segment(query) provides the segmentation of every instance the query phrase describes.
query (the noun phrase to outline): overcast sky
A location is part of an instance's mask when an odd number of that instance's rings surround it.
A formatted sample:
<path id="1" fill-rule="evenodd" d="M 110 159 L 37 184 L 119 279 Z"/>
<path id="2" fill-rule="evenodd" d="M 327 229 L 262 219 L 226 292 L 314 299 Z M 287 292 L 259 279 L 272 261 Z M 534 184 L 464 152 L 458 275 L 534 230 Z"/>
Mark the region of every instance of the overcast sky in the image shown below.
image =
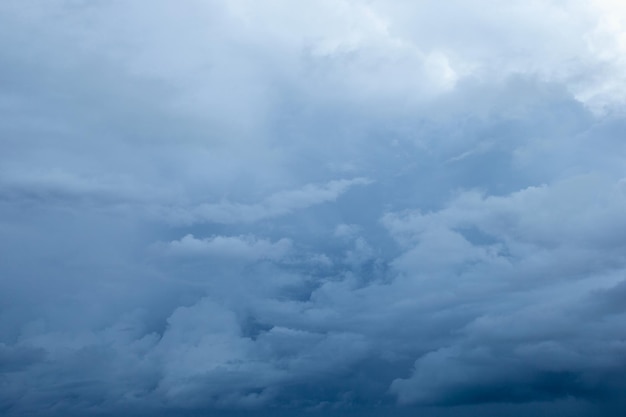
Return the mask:
<path id="1" fill-rule="evenodd" d="M 622 416 L 626 403 L 626 9 L 621 0 L 180 0 L 1 0 L 0 5 L 0 413 L 4 416 L 367 416 L 480 417 L 523 416 Z"/>

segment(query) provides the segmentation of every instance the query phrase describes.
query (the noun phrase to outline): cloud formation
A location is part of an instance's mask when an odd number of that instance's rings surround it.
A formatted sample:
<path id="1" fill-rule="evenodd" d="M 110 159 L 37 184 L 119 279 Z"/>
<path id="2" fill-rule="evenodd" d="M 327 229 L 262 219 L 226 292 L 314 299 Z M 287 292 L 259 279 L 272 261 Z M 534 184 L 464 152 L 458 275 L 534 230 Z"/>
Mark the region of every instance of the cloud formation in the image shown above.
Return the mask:
<path id="1" fill-rule="evenodd" d="M 276 192 L 267 197 L 260 203 L 249 204 L 233 203 L 229 201 L 222 201 L 218 203 L 204 203 L 195 207 L 178 209 L 165 209 L 165 216 L 175 222 L 199 223 L 203 222 L 222 223 L 230 224 L 235 223 L 250 223 L 269 218 L 277 217 L 288 214 L 294 211 L 327 202 L 332 202 L 351 187 L 355 185 L 365 185 L 371 182 L 363 178 L 356 178 L 349 180 L 333 180 L 321 186 L 312 184 L 307 184 L 300 189 Z"/>
<path id="2" fill-rule="evenodd" d="M 272 1 L 98 2 L 60 0 L 26 2 L 10 0 L 0 4 L 0 394 L 0 414 L 11 416 L 326 415 L 525 416 L 529 415 L 618 416 L 624 408 L 626 257 L 626 150 L 622 138 L 626 123 L 626 8 L 613 1 L 408 2 L 402 1 Z"/>

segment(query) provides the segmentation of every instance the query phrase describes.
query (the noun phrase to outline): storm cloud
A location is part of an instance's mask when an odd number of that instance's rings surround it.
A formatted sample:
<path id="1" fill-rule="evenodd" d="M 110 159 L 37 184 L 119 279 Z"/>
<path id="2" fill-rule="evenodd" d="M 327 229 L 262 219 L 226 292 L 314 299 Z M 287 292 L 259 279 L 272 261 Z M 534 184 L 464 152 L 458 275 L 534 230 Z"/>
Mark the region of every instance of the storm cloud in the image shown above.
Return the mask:
<path id="1" fill-rule="evenodd" d="M 499 416 L 508 415 L 619 416 L 626 407 L 626 10 L 618 1 L 337 1 L 156 1 L 4 0 L 0 6 L 0 414 L 10 416 L 233 416 L 348 415 Z"/>

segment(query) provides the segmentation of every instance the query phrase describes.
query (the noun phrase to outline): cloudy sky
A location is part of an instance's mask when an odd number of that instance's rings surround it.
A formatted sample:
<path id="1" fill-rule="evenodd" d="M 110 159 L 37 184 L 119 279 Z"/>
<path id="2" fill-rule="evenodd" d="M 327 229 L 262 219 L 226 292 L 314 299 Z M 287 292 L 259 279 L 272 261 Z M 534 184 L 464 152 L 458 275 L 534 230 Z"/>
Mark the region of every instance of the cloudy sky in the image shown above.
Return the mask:
<path id="1" fill-rule="evenodd" d="M 0 4 L 0 414 L 7 416 L 411 416 L 438 417 L 555 415 L 621 417 L 626 400 L 626 7 L 620 0 L 181 0 L 3 0 Z"/>

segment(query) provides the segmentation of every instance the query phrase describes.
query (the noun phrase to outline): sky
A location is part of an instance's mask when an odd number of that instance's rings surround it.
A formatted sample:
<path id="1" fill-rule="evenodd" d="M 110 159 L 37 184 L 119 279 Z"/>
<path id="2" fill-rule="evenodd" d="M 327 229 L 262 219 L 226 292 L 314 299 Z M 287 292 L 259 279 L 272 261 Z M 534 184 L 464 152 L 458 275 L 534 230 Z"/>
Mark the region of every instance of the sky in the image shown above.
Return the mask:
<path id="1" fill-rule="evenodd" d="M 626 8 L 619 0 L 300 0 L 106 0 L 3 0 L 0 4 L 0 413 L 4 416 L 139 416 L 143 417 L 352 416 L 490 417 L 542 415 L 621 417 L 626 406 Z"/>

